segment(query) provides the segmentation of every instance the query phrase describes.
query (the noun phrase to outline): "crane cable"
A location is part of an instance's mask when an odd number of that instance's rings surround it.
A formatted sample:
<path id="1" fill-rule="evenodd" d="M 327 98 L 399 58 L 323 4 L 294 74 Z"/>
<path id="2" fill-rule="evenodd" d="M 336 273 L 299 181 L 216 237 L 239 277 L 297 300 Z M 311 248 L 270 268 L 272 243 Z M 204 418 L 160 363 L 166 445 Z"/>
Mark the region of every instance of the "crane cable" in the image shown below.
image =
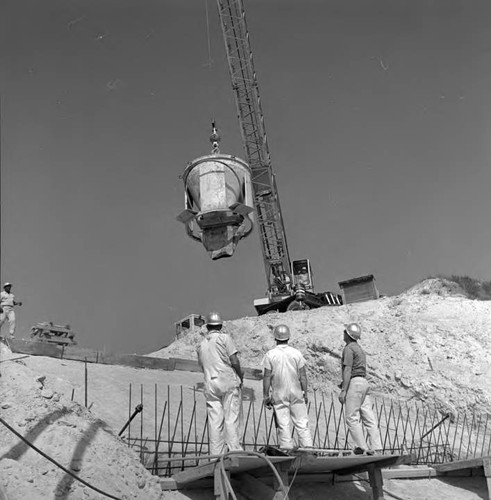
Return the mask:
<path id="1" fill-rule="evenodd" d="M 13 433 L 26 444 L 66 473 L 75 479 L 91 489 L 105 496 L 114 500 L 123 500 L 119 497 L 117 497 L 107 493 L 97 488 L 70 471 L 55 460 L 39 449 L 31 443 L 23 436 L 12 427 L 0 416 L 0 422 L 9 430 Z"/>

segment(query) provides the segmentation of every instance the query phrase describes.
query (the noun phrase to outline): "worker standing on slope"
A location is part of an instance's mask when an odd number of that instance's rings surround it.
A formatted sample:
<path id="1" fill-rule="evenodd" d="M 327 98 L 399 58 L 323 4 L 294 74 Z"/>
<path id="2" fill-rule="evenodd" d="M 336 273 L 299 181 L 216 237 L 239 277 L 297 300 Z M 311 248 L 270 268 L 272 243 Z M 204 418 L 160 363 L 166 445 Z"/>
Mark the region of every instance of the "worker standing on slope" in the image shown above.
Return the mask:
<path id="1" fill-rule="evenodd" d="M 235 346 L 230 336 L 222 331 L 223 323 L 219 313 L 213 312 L 208 314 L 206 324 L 207 332 L 198 349 L 198 361 L 204 373 L 205 383 L 205 395 L 208 418 L 208 430 L 211 455 L 219 455 L 231 450 L 242 450 L 240 442 L 240 431 L 242 412 L 241 388 L 243 380 L 243 375 Z"/>
<path id="2" fill-rule="evenodd" d="M 4 323 L 8 320 L 9 324 L 9 330 L 11 340 L 15 337 L 15 331 L 16 319 L 14 310 L 14 306 L 22 306 L 22 302 L 15 301 L 15 296 L 11 292 L 12 284 L 7 282 L 3 286 L 3 290 L 0 294 L 0 330 Z"/>
<path id="3" fill-rule="evenodd" d="M 366 378 L 366 354 L 357 342 L 361 336 L 361 327 L 355 323 L 349 323 L 344 330 L 344 340 L 346 344 L 342 354 L 342 379 L 341 392 L 338 400 L 345 405 L 345 415 L 347 426 L 355 445 L 355 453 L 361 453 L 365 452 L 371 453 L 382 450 L 382 446 L 376 418 L 372 408 L 372 404 L 369 394 L 369 385 Z M 362 424 L 364 424 L 368 435 L 370 447 L 367 446 L 363 431 Z"/>
<path id="4" fill-rule="evenodd" d="M 277 425 L 279 443 L 279 447 L 283 449 L 294 449 L 294 444 L 292 437 L 291 420 L 297 433 L 300 447 L 312 447 L 313 443 L 308 423 L 307 405 L 308 400 L 307 391 L 307 377 L 304 357 L 298 350 L 288 345 L 290 337 L 290 331 L 287 325 L 277 325 L 274 330 L 274 335 L 276 347 L 267 352 L 263 361 L 264 372 L 263 389 L 264 405 L 269 408 L 273 407 L 276 416 L 275 420 Z"/>
<path id="5" fill-rule="evenodd" d="M 304 310 L 309 310 L 310 308 L 305 301 L 305 288 L 301 285 L 297 285 L 295 291 L 295 300 L 290 303 L 287 308 L 287 311 Z"/>

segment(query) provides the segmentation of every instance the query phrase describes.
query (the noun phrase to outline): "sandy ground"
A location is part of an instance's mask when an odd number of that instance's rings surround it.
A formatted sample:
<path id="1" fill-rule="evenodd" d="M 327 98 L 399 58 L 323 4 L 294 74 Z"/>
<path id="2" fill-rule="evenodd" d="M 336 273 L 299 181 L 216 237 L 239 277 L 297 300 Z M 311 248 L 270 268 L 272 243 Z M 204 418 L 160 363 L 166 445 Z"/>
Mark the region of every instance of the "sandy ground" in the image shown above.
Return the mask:
<path id="1" fill-rule="evenodd" d="M 271 331 L 275 324 L 286 321 L 293 331 L 292 344 L 303 352 L 307 360 L 312 384 L 327 391 L 335 388 L 339 379 L 339 354 L 342 348 L 340 336 L 343 324 L 349 320 L 359 321 L 365 330 L 361 342 L 369 354 L 370 380 L 380 394 L 402 400 L 438 400 L 443 408 L 491 411 L 489 379 L 491 367 L 491 304 L 469 300 L 443 282 L 428 280 L 402 295 L 356 305 L 235 320 L 225 325 L 239 348 L 243 364 L 252 368 L 260 366 L 262 355 L 272 344 Z M 88 364 L 88 408 L 84 407 L 84 363 L 40 357 L 25 357 L 17 360 L 3 345 L 0 349 L 0 416 L 19 433 L 58 462 L 93 485 L 119 498 L 148 500 L 166 498 L 203 500 L 214 498 L 211 490 L 188 490 L 184 492 L 161 492 L 158 482 L 141 464 L 138 457 L 117 435 L 134 406 L 140 402 L 140 389 L 144 387 L 143 401 L 146 412 L 153 412 L 156 385 L 159 399 L 169 390 L 186 397 L 202 398 L 202 377 L 200 373 L 170 372 Z M 0 424 L 0 485 L 9 500 L 94 499 L 107 498 L 82 485 L 31 449 L 4 426 Z M 483 477 L 387 480 L 384 487 L 399 497 L 407 500 L 480 499 L 489 498 Z M 328 484 L 293 484 L 292 497 L 298 499 L 368 499 L 372 496 L 366 482 Z M 156 355 L 195 358 L 195 348 L 200 339 L 198 335 L 184 337 Z M 246 381 L 249 397 L 261 397 L 261 382 Z M 132 388 L 132 405 L 128 400 L 129 384 Z"/>

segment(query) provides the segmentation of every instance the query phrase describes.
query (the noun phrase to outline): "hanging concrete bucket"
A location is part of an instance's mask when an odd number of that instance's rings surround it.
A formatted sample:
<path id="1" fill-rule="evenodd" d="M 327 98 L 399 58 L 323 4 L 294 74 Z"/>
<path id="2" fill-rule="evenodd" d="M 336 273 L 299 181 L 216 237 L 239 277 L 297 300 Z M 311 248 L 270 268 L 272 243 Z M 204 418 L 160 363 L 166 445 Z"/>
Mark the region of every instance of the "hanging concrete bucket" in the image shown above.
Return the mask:
<path id="1" fill-rule="evenodd" d="M 234 156 L 217 153 L 195 159 L 187 165 L 183 175 L 185 190 L 185 210 L 176 218 L 185 224 L 187 234 L 192 238 L 201 242 L 213 260 L 232 256 L 239 241 L 249 235 L 253 227 L 253 206 L 251 176 L 249 167 L 244 161 Z"/>

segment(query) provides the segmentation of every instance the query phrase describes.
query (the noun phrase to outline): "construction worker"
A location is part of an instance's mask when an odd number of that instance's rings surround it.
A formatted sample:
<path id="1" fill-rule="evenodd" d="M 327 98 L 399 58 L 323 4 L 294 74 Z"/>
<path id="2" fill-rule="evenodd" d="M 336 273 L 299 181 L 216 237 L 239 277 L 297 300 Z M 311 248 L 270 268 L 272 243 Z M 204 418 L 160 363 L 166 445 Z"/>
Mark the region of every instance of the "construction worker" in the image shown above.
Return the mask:
<path id="1" fill-rule="evenodd" d="M 295 299 L 287 306 L 287 311 L 304 310 L 309 310 L 310 308 L 305 301 L 306 292 L 304 287 L 298 284 L 295 289 Z"/>
<path id="2" fill-rule="evenodd" d="M 242 405 L 241 390 L 243 379 L 243 375 L 235 346 L 230 336 L 222 331 L 223 323 L 219 313 L 214 312 L 207 314 L 206 325 L 207 332 L 198 349 L 198 361 L 204 373 L 205 383 L 205 396 L 207 408 L 210 455 L 219 455 L 227 451 L 242 450 L 240 442 L 240 431 L 242 415 Z"/>
<path id="3" fill-rule="evenodd" d="M 382 446 L 377 421 L 372 408 L 372 404 L 369 394 L 369 385 L 366 378 L 366 354 L 357 342 L 361 336 L 361 327 L 356 323 L 351 323 L 345 326 L 344 335 L 345 346 L 342 355 L 342 377 L 341 392 L 338 400 L 345 405 L 345 415 L 346 423 L 355 446 L 355 452 L 360 454 L 366 452 L 370 454 L 382 451 Z M 370 446 L 368 446 L 364 436 L 362 423 L 366 429 Z"/>
<path id="4" fill-rule="evenodd" d="M 297 433 L 300 447 L 312 447 L 312 437 L 309 429 L 307 407 L 308 400 L 307 391 L 307 377 L 304 357 L 298 350 L 288 345 L 290 334 L 289 326 L 279 325 L 274 328 L 274 335 L 276 347 L 267 352 L 263 361 L 264 372 L 263 381 L 263 393 L 264 403 L 267 408 L 273 408 L 278 433 L 279 447 L 288 450 L 294 448 L 294 443 L 292 436 L 291 421 Z"/>
<path id="5" fill-rule="evenodd" d="M 15 296 L 11 292 L 12 284 L 7 282 L 3 286 L 3 290 L 0 294 L 0 329 L 8 319 L 10 337 L 12 340 L 15 336 L 15 331 L 16 321 L 14 309 L 14 306 L 22 306 L 22 302 L 15 301 Z"/>

